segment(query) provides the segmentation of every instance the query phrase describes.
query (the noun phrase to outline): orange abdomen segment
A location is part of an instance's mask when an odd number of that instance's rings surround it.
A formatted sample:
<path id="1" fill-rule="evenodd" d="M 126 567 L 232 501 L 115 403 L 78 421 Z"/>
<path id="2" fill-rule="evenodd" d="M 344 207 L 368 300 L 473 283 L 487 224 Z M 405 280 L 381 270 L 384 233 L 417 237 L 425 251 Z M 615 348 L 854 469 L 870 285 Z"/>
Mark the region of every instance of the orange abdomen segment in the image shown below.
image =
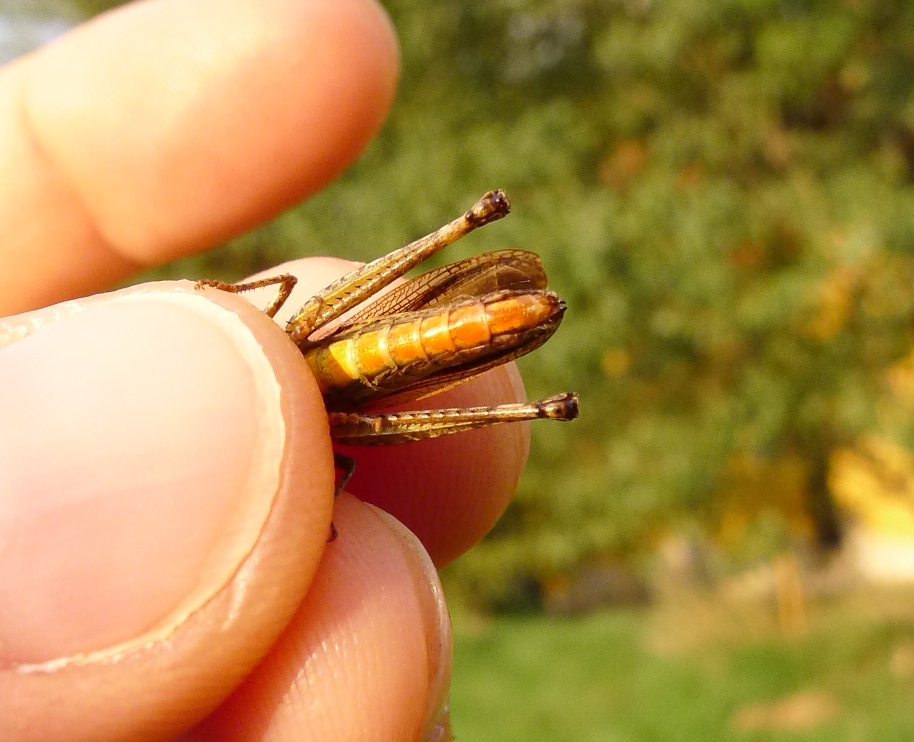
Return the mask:
<path id="1" fill-rule="evenodd" d="M 343 333 L 305 352 L 305 358 L 316 378 L 330 409 L 348 409 L 398 391 L 435 374 L 446 374 L 448 369 L 480 363 L 500 354 L 513 358 L 521 354 L 514 351 L 554 330 L 560 319 L 563 308 L 557 297 L 549 291 L 499 292 L 479 298 L 381 318 Z"/>

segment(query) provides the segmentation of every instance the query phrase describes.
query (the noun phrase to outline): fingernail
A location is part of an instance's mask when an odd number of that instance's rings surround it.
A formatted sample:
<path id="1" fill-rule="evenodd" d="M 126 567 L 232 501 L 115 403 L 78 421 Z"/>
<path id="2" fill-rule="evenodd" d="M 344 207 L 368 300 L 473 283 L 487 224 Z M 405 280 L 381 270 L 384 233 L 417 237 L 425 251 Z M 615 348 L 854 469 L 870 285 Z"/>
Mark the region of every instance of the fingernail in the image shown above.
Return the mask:
<path id="1" fill-rule="evenodd" d="M 427 652 L 429 667 L 428 705 L 423 726 L 423 739 L 446 740 L 450 737 L 430 737 L 444 721 L 449 730 L 447 703 L 452 667 L 451 623 L 438 574 L 428 554 L 416 536 L 393 516 L 373 506 L 369 506 L 388 522 L 406 550 L 413 558 L 406 560 L 412 570 L 417 592 L 425 617 Z"/>
<path id="2" fill-rule="evenodd" d="M 278 484 L 284 436 L 278 386 L 262 349 L 236 315 L 195 294 L 176 292 L 114 294 L 0 347 L 0 596 L 0 665 L 36 666 L 53 661 L 89 660 L 164 637 L 227 584 L 253 546 L 267 517 Z"/>

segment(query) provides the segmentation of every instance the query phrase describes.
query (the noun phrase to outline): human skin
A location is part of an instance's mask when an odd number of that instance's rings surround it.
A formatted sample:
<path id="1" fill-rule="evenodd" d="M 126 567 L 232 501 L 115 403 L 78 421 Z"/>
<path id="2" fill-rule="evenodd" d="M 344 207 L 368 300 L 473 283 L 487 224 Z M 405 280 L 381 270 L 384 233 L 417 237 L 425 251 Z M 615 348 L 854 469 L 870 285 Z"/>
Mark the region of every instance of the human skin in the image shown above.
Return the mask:
<path id="1" fill-rule="evenodd" d="M 198 739 L 401 740 L 445 737 L 442 709 L 450 670 L 450 630 L 434 567 L 456 558 L 487 531 L 507 503 L 527 452 L 526 427 L 508 426 L 430 442 L 361 452 L 353 492 L 334 501 L 331 448 L 322 401 L 299 353 L 278 326 L 245 298 L 174 281 L 91 295 L 143 268 L 202 250 L 260 223 L 319 189 L 355 159 L 380 125 L 393 99 L 397 70 L 396 42 L 384 14 L 369 0 L 151 0 L 105 15 L 0 72 L 0 316 L 0 393 L 0 740 Z M 523 393 L 513 367 L 492 372 L 435 400 L 437 406 L 515 401 Z M 347 269 L 343 261 L 316 258 L 287 265 L 302 280 L 290 306 Z M 341 536 L 327 544 L 331 517 Z"/>

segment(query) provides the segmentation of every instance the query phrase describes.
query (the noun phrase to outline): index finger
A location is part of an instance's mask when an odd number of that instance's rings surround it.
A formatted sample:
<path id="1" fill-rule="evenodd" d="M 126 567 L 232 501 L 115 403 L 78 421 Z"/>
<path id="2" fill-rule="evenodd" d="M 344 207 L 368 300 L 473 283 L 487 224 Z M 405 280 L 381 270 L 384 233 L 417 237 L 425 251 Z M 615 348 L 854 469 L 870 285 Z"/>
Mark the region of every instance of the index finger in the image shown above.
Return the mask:
<path id="1" fill-rule="evenodd" d="M 157 0 L 123 7 L 79 27 L 55 43 L 5 68 L 0 75 L 0 300 L 0 314 L 19 311 L 97 290 L 139 268 L 205 249 L 272 216 L 319 188 L 353 160 L 378 128 L 392 100 L 397 69 L 396 44 L 386 16 L 372 0 L 260 0 Z"/>

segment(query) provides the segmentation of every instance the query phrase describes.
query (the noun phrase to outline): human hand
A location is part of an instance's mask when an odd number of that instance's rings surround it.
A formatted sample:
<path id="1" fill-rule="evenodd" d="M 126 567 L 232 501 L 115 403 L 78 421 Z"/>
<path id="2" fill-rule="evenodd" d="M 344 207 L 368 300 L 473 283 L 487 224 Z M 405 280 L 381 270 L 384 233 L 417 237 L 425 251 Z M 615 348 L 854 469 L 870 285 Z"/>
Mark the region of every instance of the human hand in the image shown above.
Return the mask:
<path id="1" fill-rule="evenodd" d="M 276 325 L 241 296 L 194 290 L 191 282 L 165 282 L 79 300 L 0 321 L 0 738 L 21 740 L 314 738 L 322 740 L 417 739 L 434 728 L 450 672 L 449 628 L 434 568 L 416 539 L 386 513 L 344 494 L 334 506 L 332 461 L 323 404 L 300 355 Z M 384 19 L 368 0 L 153 1 L 111 13 L 0 73 L 0 313 L 23 311 L 101 288 L 141 267 L 200 250 L 248 228 L 312 193 L 352 161 L 380 124 L 392 97 L 396 72 L 395 43 Z M 524 426 L 507 426 L 408 446 L 360 451 L 353 491 L 409 524 L 439 565 L 455 557 L 486 532 L 509 499 L 528 445 Z M 514 369 L 502 369 L 448 393 L 441 405 L 513 401 L 520 393 Z M 311 259 L 290 268 L 302 279 L 291 304 L 345 270 L 341 261 Z M 326 544 L 331 512 L 341 537 Z"/>

